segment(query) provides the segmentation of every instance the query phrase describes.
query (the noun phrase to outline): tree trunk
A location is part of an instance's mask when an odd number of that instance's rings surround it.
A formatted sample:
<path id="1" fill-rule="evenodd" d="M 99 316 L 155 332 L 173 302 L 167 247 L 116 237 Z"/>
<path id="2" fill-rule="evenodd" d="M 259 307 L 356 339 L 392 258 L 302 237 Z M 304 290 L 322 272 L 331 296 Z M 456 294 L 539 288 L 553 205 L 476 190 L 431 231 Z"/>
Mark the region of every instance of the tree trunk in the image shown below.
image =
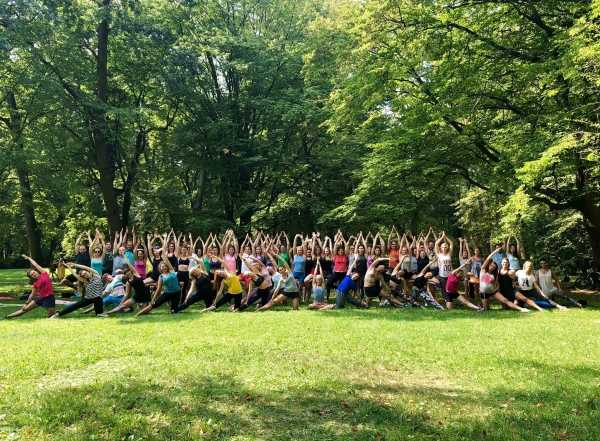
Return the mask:
<path id="1" fill-rule="evenodd" d="M 99 181 L 109 227 L 112 233 L 116 233 L 123 227 L 117 192 L 114 186 L 115 172 L 114 146 L 110 136 L 106 112 L 106 107 L 108 96 L 108 69 L 107 65 L 108 59 L 109 17 L 110 0 L 103 0 L 101 7 L 103 16 L 97 30 L 98 45 L 96 71 L 96 95 L 102 105 L 91 112 L 91 118 L 94 149 L 96 154 L 96 163 L 100 177 Z"/>
<path id="2" fill-rule="evenodd" d="M 25 228 L 28 246 L 29 254 L 34 260 L 40 263 L 45 263 L 42 253 L 41 242 L 41 234 L 35 215 L 33 195 L 28 174 L 24 167 L 21 165 L 17 165 L 16 170 L 19 182 L 19 186 L 21 195 L 21 207 L 25 222 Z"/>
<path id="3" fill-rule="evenodd" d="M 584 224 L 589 236 L 593 259 L 594 268 L 600 271 L 600 207 L 595 202 L 592 197 L 586 197 L 583 201 L 579 211 L 582 213 L 584 220 Z"/>
<path id="4" fill-rule="evenodd" d="M 10 130 L 14 148 L 12 158 L 14 162 L 14 167 L 18 177 L 21 197 L 21 208 L 25 223 L 25 229 L 28 246 L 29 255 L 38 262 L 44 263 L 41 246 L 41 240 L 42 236 L 36 219 L 34 206 L 33 195 L 24 153 L 21 134 L 23 129 L 22 124 L 22 118 L 17 106 L 16 98 L 12 90 L 6 90 L 6 98 L 10 111 Z"/>

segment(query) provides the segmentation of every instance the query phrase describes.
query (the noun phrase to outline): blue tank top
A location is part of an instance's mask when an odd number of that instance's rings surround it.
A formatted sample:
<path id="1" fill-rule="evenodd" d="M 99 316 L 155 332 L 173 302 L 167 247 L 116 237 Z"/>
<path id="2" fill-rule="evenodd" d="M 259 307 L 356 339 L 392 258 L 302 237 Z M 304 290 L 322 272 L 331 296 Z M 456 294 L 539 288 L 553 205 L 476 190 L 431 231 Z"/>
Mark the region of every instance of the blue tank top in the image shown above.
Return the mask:
<path id="1" fill-rule="evenodd" d="M 352 280 L 351 276 L 347 275 L 343 279 L 339 284 L 337 289 L 340 293 L 344 294 L 348 294 L 349 290 L 354 290 L 356 287 L 354 280 Z"/>
<path id="2" fill-rule="evenodd" d="M 160 277 L 163 283 L 164 291 L 165 293 L 169 293 L 178 292 L 180 289 L 179 283 L 176 272 L 172 271 L 167 274 L 161 274 Z"/>
<path id="3" fill-rule="evenodd" d="M 305 268 L 306 260 L 304 256 L 296 255 L 295 254 L 292 265 L 292 269 L 294 273 L 305 273 Z"/>
<path id="4" fill-rule="evenodd" d="M 91 265 L 92 269 L 93 269 L 100 274 L 103 274 L 103 259 L 101 258 L 91 258 Z"/>
<path id="5" fill-rule="evenodd" d="M 511 254 L 507 254 L 507 258 L 509 262 L 509 269 L 512 270 L 516 271 L 521 269 L 520 262 L 517 256 Z"/>
<path id="6" fill-rule="evenodd" d="M 324 288 L 322 287 L 313 286 L 312 293 L 314 300 L 318 302 L 323 302 L 324 300 Z"/>

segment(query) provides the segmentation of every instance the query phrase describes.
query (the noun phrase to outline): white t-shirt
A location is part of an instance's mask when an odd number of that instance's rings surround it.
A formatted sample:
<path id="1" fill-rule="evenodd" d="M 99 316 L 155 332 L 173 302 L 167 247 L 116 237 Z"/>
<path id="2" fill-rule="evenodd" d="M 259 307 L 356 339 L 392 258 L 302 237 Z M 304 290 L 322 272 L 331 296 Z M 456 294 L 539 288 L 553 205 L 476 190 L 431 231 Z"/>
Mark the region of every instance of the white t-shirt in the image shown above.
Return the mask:
<path id="1" fill-rule="evenodd" d="M 451 256 L 448 254 L 438 254 L 438 258 L 437 263 L 439 267 L 439 277 L 441 277 L 446 278 L 452 271 L 452 263 Z"/>
<path id="2" fill-rule="evenodd" d="M 528 276 L 524 270 L 520 270 L 516 272 L 517 281 L 518 285 L 521 290 L 530 290 L 534 289 L 534 286 L 535 278 L 534 274 L 529 274 Z"/>

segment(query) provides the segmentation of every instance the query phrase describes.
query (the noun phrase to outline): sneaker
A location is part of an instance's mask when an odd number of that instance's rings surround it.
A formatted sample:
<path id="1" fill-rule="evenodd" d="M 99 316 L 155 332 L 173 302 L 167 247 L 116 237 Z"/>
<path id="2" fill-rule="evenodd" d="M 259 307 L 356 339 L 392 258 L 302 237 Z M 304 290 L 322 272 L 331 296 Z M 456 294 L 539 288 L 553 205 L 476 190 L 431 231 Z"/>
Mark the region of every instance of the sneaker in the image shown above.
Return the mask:
<path id="1" fill-rule="evenodd" d="M 59 319 L 60 317 L 58 312 L 48 318 L 49 319 Z"/>
<path id="2" fill-rule="evenodd" d="M 101 314 L 97 314 L 96 317 L 99 318 L 104 318 L 109 317 L 109 315 L 105 313 L 99 313 Z"/>

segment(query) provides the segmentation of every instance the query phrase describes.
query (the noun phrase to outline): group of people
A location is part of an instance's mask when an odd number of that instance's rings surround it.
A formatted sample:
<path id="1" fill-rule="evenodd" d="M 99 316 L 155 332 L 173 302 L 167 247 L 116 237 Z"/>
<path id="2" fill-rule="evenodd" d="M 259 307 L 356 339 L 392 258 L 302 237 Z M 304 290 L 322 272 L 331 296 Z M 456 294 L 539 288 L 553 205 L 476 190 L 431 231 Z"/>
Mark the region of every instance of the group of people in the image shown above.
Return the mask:
<path id="1" fill-rule="evenodd" d="M 290 301 L 296 311 L 302 302 L 315 310 L 341 309 L 348 303 L 360 308 L 368 308 L 374 300 L 381 306 L 453 309 L 457 301 L 475 311 L 487 310 L 494 299 L 504 308 L 524 312 L 545 310 L 549 308 L 566 309 L 562 303 L 577 307 L 583 306 L 562 291 L 559 280 L 549 267 L 547 260 L 540 260 L 540 268 L 536 271 L 531 260 L 527 260 L 517 237 L 493 245 L 493 250 L 486 258 L 472 240 L 458 238 L 458 259 L 454 258 L 455 242 L 443 232 L 437 233 L 432 229 L 418 234 L 405 233 L 401 235 L 393 226 L 387 237 L 371 233 L 346 236 L 340 231 L 330 237 L 315 233 L 305 235 L 297 234 L 291 239 L 284 231 L 273 235 L 260 232 L 246 235 L 241 244 L 231 229 L 221 235 L 211 234 L 206 238 L 174 233 L 140 235 L 125 228 L 110 242 L 100 231 L 81 233 L 75 244 L 76 254 L 72 261 L 58 263 L 57 276 L 61 284 L 73 288 L 77 300 L 56 311 L 51 275 L 27 255 L 32 267 L 27 273 L 33 284 L 31 294 L 23 307 L 7 316 L 12 319 L 39 307 L 46 308 L 49 318 L 63 317 L 79 309 L 100 317 L 137 310 L 137 316 L 147 314 L 166 303 L 172 313 L 180 313 L 199 301 L 204 304 L 202 312 L 214 311 L 229 303 L 231 311 L 243 311 L 251 307 L 261 312 Z"/>

